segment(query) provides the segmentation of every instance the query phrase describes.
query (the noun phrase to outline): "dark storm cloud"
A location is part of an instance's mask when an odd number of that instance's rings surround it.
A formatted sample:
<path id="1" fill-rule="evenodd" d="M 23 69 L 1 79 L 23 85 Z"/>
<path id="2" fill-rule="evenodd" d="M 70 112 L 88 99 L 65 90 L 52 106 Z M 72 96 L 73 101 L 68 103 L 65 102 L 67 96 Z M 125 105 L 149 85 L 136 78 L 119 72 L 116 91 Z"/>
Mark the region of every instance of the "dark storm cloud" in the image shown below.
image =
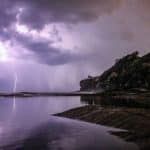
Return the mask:
<path id="1" fill-rule="evenodd" d="M 83 58 L 65 50 L 53 47 L 51 41 L 44 41 L 40 38 L 35 41 L 31 37 L 22 35 L 18 33 L 14 34 L 16 29 L 13 25 L 14 28 L 9 29 L 10 25 L 17 23 L 17 18 L 20 23 L 25 25 L 32 30 L 33 29 L 41 29 L 47 24 L 56 23 L 60 24 L 63 23 L 68 25 L 73 24 L 80 23 L 84 23 L 86 29 L 87 22 L 92 22 L 101 17 L 97 27 L 92 26 L 84 33 L 91 33 L 89 40 L 89 46 L 85 46 L 85 50 L 84 54 L 86 54 L 88 48 L 92 49 L 94 54 L 94 45 L 92 48 L 91 35 L 95 28 L 96 31 L 93 37 L 94 42 L 100 39 L 105 41 L 102 42 L 107 44 L 110 48 L 116 44 L 121 43 L 119 40 L 126 41 L 133 41 L 135 35 L 130 28 L 130 24 L 135 29 L 138 24 L 134 26 L 129 21 L 129 19 L 134 20 L 136 17 L 129 17 L 133 14 L 126 15 L 128 16 L 126 22 L 129 23 L 129 27 L 125 28 L 120 27 L 120 25 L 116 24 L 113 26 L 111 21 L 105 21 L 104 19 L 106 14 L 109 16 L 120 6 L 121 2 L 128 2 L 126 11 L 119 17 L 125 20 L 125 15 L 129 11 L 131 0 L 0 0 L 1 3 L 0 8 L 0 29 L 1 33 L 0 36 L 6 39 L 14 40 L 20 45 L 26 48 L 29 53 L 26 54 L 22 53 L 22 49 L 18 50 L 18 54 L 22 54 L 22 58 L 28 58 L 52 65 L 58 64 L 62 64 L 73 61 L 78 60 Z M 147 25 L 149 21 L 149 0 L 136 0 L 131 3 L 134 3 L 135 7 L 134 9 L 131 9 L 137 14 L 141 15 L 142 20 L 146 20 Z M 78 36 L 77 38 L 81 39 L 77 44 L 77 46 L 86 41 L 86 37 L 80 34 L 81 29 L 80 26 L 77 32 Z M 56 28 L 54 34 L 58 36 L 59 40 L 63 43 L 63 34 L 59 39 L 59 34 Z M 98 48 L 97 52 L 104 48 L 98 43 Z M 114 55 L 118 54 L 119 49 L 117 49 L 116 53 L 112 52 Z M 100 32 L 104 32 L 99 35 L 96 34 Z M 116 34 L 116 43 L 114 42 L 115 36 Z M 100 27 L 103 21 L 104 26 Z M 101 53 L 106 53 L 103 49 Z M 137 10 L 140 10 L 138 14 Z M 113 20 L 115 19 L 110 17 L 111 19 Z"/>
<path id="2" fill-rule="evenodd" d="M 1 0 L 0 3 L 0 29 L 9 27 L 9 26 L 11 23 L 16 21 L 16 14 L 17 14 L 15 10 L 14 11 L 14 7 L 12 7 L 12 2 L 8 0 Z"/>
<path id="3" fill-rule="evenodd" d="M 33 28 L 41 28 L 46 24 L 53 23 L 51 22 L 58 23 L 70 23 L 85 22 L 92 21 L 96 19 L 102 14 L 106 13 L 110 13 L 115 9 L 117 8 L 120 3 L 120 0 L 60 0 L 37 0 L 33 0 L 29 1 L 25 1 L 26 5 L 26 7 L 23 12 L 20 16 L 20 21 L 23 23 L 27 24 Z"/>
<path id="4" fill-rule="evenodd" d="M 63 49 L 55 48 L 48 44 L 50 43 L 46 42 L 43 42 L 31 41 L 28 43 L 29 42 L 24 43 L 25 47 L 31 52 L 34 52 L 35 61 L 36 59 L 38 62 L 50 65 L 60 65 L 68 63 L 79 60 L 80 58 L 81 57 L 68 52 L 64 52 L 66 51 Z"/>
<path id="5" fill-rule="evenodd" d="M 1 0 L 2 2 L 0 13 L 0 27 L 10 25 L 16 18 L 16 12 L 14 13 L 13 11 L 18 11 L 19 8 L 23 8 L 22 11 L 19 16 L 19 20 L 20 22 L 29 26 L 32 28 L 41 29 L 45 24 L 54 23 L 68 23 L 87 22 L 92 21 L 96 19 L 101 15 L 105 13 L 112 13 L 119 5 L 121 0 L 37 0 Z"/>
<path id="6" fill-rule="evenodd" d="M 40 39 L 35 41 L 31 37 L 19 34 L 15 32 L 15 23 L 19 21 L 19 23 L 25 25 L 32 30 L 33 29 L 42 29 L 45 25 L 53 23 L 74 24 L 81 22 L 88 22 L 95 21 L 100 15 L 112 13 L 119 5 L 121 0 L 64 0 L 0 0 L 1 3 L 0 8 L 0 29 L 1 33 L 0 38 L 6 40 L 15 41 L 23 47 L 27 49 L 28 53 L 24 54 L 21 49 L 18 53 L 22 54 L 22 58 L 28 58 L 40 61 L 42 63 L 53 65 L 65 64 L 66 63 L 81 59 L 81 57 L 62 49 L 54 48 L 51 41 L 43 41 Z M 58 36 L 59 32 L 55 30 L 54 34 Z M 63 39 L 59 38 L 60 42 Z"/>
<path id="7" fill-rule="evenodd" d="M 150 46 L 149 38 L 150 40 L 150 0 L 0 0 L 0 42 L 3 46 L 2 38 L 6 44 L 6 50 L 7 48 L 7 42 L 11 43 L 8 47 L 8 56 L 14 60 L 15 64 L 19 66 L 16 70 L 20 73 L 17 88 L 17 90 L 21 89 L 34 90 L 38 88 L 44 90 L 43 91 L 51 89 L 60 89 L 62 83 L 62 89 L 66 89 L 70 90 L 72 85 L 77 88 L 80 80 L 87 77 L 88 74 L 95 76 L 98 75 L 111 66 L 114 62 L 116 58 L 119 58 L 138 49 L 142 55 L 149 52 Z M 11 60 L 9 64 L 5 62 L 6 66 L 0 65 L 1 74 L 0 77 L 0 84 L 1 82 L 0 90 L 5 89 L 12 91 L 13 89 L 14 80 L 13 71 L 6 75 L 6 71 L 11 71 Z M 61 48 L 57 48 L 60 46 L 69 48 L 68 50 Z M 32 36 L 31 31 L 35 31 L 37 33 Z M 16 22 L 20 29 L 16 28 Z M 43 27 L 48 24 L 48 25 L 43 30 Z M 23 29 L 21 25 L 26 25 Z M 8 82 L 4 79 L 11 80 Z M 47 40 L 47 36 L 49 36 L 49 40 Z M 39 65 L 41 64 L 49 64 L 47 65 Z M 22 59 L 21 64 L 19 59 Z M 52 33 L 46 33 L 52 31 Z M 33 62 L 39 62 L 37 63 L 31 63 Z M 41 33 L 46 35 L 41 35 Z"/>
<path id="8" fill-rule="evenodd" d="M 40 40 L 35 40 L 32 38 L 28 36 L 17 33 L 13 33 L 13 38 L 25 48 L 26 48 L 28 53 L 26 54 L 22 54 L 22 57 L 20 56 L 18 56 L 22 58 L 22 59 L 33 59 L 39 62 L 40 63 L 51 65 L 57 65 L 64 64 L 75 61 L 82 59 L 83 58 L 79 55 L 77 55 L 67 52 L 67 50 L 56 48 L 52 46 L 53 42 L 52 41 L 39 39 Z M 20 54 L 21 55 L 21 51 Z"/>

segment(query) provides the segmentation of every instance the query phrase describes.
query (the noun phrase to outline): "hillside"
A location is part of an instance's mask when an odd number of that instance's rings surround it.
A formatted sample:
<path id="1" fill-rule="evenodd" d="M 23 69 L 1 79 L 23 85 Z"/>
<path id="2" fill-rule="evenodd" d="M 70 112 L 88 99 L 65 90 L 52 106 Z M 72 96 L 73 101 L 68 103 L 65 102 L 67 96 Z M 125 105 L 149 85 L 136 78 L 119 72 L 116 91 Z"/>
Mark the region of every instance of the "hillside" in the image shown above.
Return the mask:
<path id="1" fill-rule="evenodd" d="M 82 80 L 80 83 L 81 90 L 101 90 L 99 89 L 108 90 L 124 90 L 133 89 L 146 90 L 150 90 L 150 53 L 147 54 L 141 57 L 139 56 L 138 52 L 134 52 L 134 53 L 127 55 L 120 59 L 117 59 L 115 64 L 101 75 L 96 77 L 92 77 L 90 76 L 86 79 Z"/>

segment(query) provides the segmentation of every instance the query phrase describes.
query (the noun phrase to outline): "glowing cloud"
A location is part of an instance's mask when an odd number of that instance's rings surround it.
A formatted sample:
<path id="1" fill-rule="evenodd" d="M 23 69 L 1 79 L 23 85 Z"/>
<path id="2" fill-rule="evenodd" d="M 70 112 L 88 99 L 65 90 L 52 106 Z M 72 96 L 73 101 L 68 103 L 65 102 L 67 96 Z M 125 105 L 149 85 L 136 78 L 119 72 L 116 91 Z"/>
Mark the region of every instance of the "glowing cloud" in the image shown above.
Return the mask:
<path id="1" fill-rule="evenodd" d="M 0 61 L 7 61 L 8 60 L 7 47 L 6 49 L 5 45 L 3 45 L 0 41 Z"/>

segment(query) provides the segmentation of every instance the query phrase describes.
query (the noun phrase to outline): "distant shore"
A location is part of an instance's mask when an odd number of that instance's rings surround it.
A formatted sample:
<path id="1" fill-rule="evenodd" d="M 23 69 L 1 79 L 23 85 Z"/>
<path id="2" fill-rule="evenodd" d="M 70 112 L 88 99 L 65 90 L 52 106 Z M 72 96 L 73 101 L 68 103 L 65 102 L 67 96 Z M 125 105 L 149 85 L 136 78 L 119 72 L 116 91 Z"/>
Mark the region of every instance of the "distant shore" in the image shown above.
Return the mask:
<path id="1" fill-rule="evenodd" d="M 31 97 L 46 96 L 75 96 L 90 95 L 101 95 L 102 93 L 89 92 L 83 91 L 79 91 L 75 92 L 24 92 L 10 93 L 0 93 L 0 97 L 14 97 L 12 96 L 19 97 Z"/>
<path id="2" fill-rule="evenodd" d="M 0 92 L 0 96 L 7 97 L 15 96 L 22 97 L 43 96 L 74 96 L 91 95 L 108 96 L 112 96 L 118 98 L 116 97 L 121 98 L 119 97 L 124 98 L 133 98 L 131 99 L 141 98 L 143 97 L 144 98 L 148 96 L 149 98 L 150 96 L 150 91 L 139 91 L 138 89 L 136 90 L 121 90 L 123 91 L 119 90 L 105 91 L 93 91 L 95 90 L 87 91 L 80 91 L 64 92 L 17 92 L 13 93 L 7 92 Z"/>
<path id="3" fill-rule="evenodd" d="M 87 100 L 90 99 L 95 99 L 95 97 L 98 97 L 98 100 L 96 100 L 96 103 L 102 102 L 102 103 L 118 105 L 127 105 L 135 107 L 150 108 L 150 91 L 143 92 L 139 91 L 127 90 L 129 91 L 107 91 L 103 92 L 87 91 L 83 91 L 65 92 L 26 92 L 8 93 L 0 93 L 0 97 L 10 98 L 13 97 L 23 98 L 30 97 L 40 97 L 57 96 L 79 96 L 83 102 L 87 103 Z"/>

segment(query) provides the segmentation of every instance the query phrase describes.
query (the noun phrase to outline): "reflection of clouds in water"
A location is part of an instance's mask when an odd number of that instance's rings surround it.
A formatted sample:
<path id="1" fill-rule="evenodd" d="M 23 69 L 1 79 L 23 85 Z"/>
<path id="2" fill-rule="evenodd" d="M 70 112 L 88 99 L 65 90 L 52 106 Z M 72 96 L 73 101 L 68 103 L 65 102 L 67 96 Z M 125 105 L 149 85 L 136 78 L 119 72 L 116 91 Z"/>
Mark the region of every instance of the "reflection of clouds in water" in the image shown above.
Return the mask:
<path id="1" fill-rule="evenodd" d="M 0 108 L 2 107 L 0 115 L 0 129 L 2 129 L 2 133 L 0 133 L 0 146 L 5 145 L 9 143 L 14 143 L 17 141 L 18 146 L 26 147 L 31 148 L 31 146 L 35 146 L 43 144 L 53 149 L 57 148 L 61 148 L 65 150 L 67 149 L 71 150 L 72 149 L 86 149 L 99 148 L 105 146 L 116 147 L 124 146 L 135 147 L 135 145 L 129 144 L 117 138 L 112 136 L 107 133 L 107 128 L 96 125 L 81 122 L 73 121 L 68 119 L 52 117 L 50 114 L 54 114 L 68 110 L 72 108 L 78 107 L 84 105 L 80 101 L 80 97 L 39 97 L 37 98 L 16 98 L 16 109 L 17 110 L 13 111 L 12 104 L 12 99 L 4 99 L 0 101 Z M 106 144 L 105 142 L 109 143 L 111 144 Z M 5 133 L 5 136 L 2 134 Z M 68 142 L 69 139 L 69 144 Z M 102 141 L 100 142 L 97 141 Z"/>
<path id="2" fill-rule="evenodd" d="M 131 143 L 124 142 L 124 141 L 116 137 L 109 134 L 108 131 L 123 131 L 121 130 L 112 128 L 108 128 L 103 126 L 86 123 L 77 121 L 75 121 L 68 119 L 54 117 L 50 117 L 50 121 L 43 124 L 41 124 L 32 130 L 31 131 L 31 135 L 28 136 L 26 140 L 22 143 L 21 148 L 29 149 L 33 149 L 41 148 L 55 150 L 55 149 L 68 150 L 81 150 L 85 149 L 88 150 L 95 149 L 93 150 L 106 149 L 112 150 L 115 149 L 123 149 L 121 150 L 128 149 L 137 149 L 136 145 L 135 145 Z M 41 142 L 37 142 L 37 140 L 39 141 Z"/>
<path id="3" fill-rule="evenodd" d="M 50 97 L 52 98 L 47 97 L 29 98 L 16 98 L 15 101 L 15 109 L 13 103 L 14 97 L 11 98 L 0 98 L 0 111 L 1 109 L 0 118 L 0 128 L 2 132 L 1 134 L 0 132 L 0 147 L 3 142 L 7 142 L 14 141 L 19 138 L 23 138 L 29 134 L 29 131 L 42 123 L 47 122 L 51 114 L 64 111 L 71 108 L 81 106 L 79 98 L 58 98 Z"/>

